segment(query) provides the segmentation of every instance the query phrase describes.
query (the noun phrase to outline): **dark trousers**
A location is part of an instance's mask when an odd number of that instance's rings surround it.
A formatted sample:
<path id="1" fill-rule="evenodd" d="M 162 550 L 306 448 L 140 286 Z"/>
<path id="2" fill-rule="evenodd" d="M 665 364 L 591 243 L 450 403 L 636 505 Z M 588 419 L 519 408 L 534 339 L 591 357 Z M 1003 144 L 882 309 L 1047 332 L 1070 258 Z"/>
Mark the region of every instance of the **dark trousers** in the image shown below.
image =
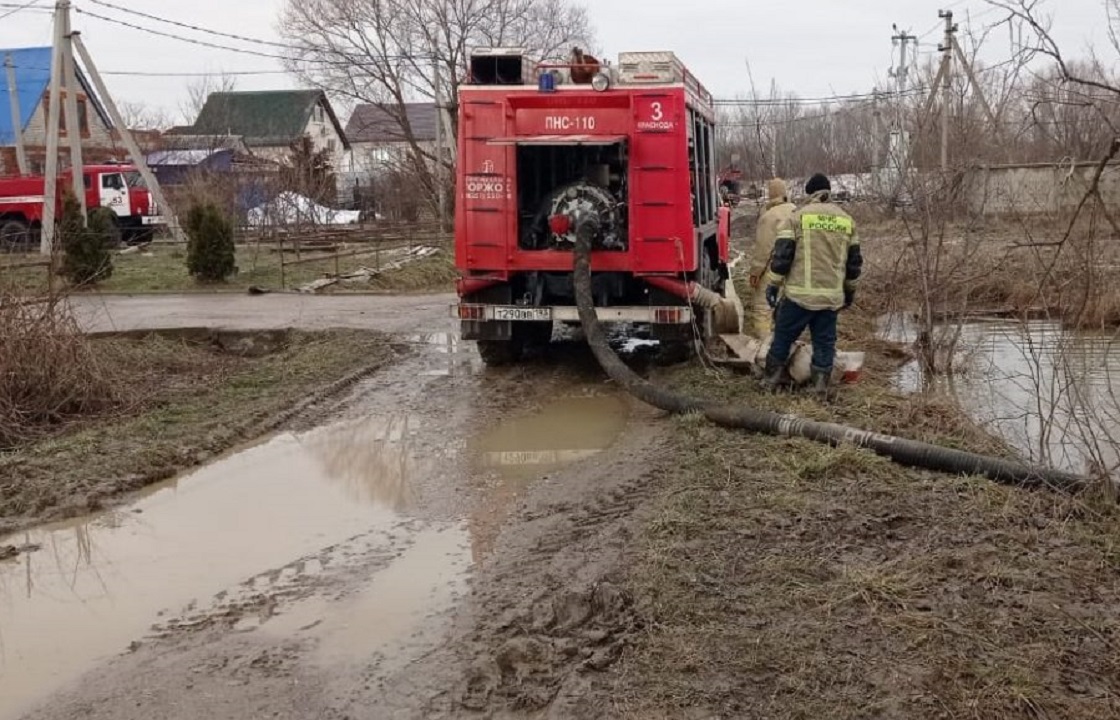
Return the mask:
<path id="1" fill-rule="evenodd" d="M 777 308 L 775 321 L 774 334 L 768 356 L 775 364 L 784 365 L 788 360 L 793 344 L 808 326 L 812 342 L 812 367 L 817 370 L 828 372 L 832 370 L 835 358 L 838 312 L 834 310 L 808 310 L 788 299 L 783 299 Z"/>

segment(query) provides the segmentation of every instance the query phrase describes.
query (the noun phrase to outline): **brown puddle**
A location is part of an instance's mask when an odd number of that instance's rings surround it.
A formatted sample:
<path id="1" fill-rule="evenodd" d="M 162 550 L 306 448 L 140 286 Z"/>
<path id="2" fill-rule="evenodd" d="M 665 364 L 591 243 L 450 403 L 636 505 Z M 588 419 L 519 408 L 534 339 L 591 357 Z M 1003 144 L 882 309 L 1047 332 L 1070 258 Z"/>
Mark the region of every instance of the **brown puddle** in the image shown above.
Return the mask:
<path id="1" fill-rule="evenodd" d="M 499 528 L 519 495 L 535 480 L 566 465 L 592 457 L 610 447 L 622 433 L 628 418 L 629 408 L 625 399 L 615 395 L 589 391 L 584 395 L 559 398 L 535 411 L 511 417 L 476 438 L 469 444 L 472 454 L 490 480 L 480 511 L 473 519 L 474 556 L 477 561 L 491 550 Z"/>
<path id="2" fill-rule="evenodd" d="M 6 542 L 39 544 L 41 548 L 0 566 L 0 720 L 18 717 L 30 704 L 69 683 L 100 660 L 126 650 L 130 642 L 145 637 L 154 625 L 181 626 L 180 618 L 242 595 L 312 585 L 325 568 L 379 553 L 388 557 L 384 571 L 402 573 L 412 584 L 391 587 L 399 596 L 398 610 L 388 609 L 388 622 L 397 622 L 400 612 L 424 612 L 430 581 L 447 584 L 447 578 L 463 573 L 470 556 L 461 529 L 425 530 L 398 515 L 415 503 L 413 480 L 439 460 L 439 452 L 416 452 L 411 445 L 420 435 L 419 421 L 408 416 L 344 422 L 299 435 L 283 434 L 227 457 L 178 480 L 154 487 L 129 507 L 18 534 Z M 353 600 L 358 609 L 350 617 L 374 624 L 383 606 L 362 596 Z M 345 626 L 338 626 L 337 636 L 345 638 Z M 379 593 L 376 581 L 368 592 Z"/>

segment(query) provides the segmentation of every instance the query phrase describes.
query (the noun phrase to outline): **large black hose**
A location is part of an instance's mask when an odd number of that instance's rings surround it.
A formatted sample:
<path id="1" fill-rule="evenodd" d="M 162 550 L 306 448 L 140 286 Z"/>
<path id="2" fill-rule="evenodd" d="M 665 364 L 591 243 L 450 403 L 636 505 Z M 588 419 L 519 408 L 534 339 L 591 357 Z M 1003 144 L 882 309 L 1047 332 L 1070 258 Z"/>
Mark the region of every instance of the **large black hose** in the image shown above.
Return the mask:
<path id="1" fill-rule="evenodd" d="M 900 464 L 963 475 L 984 475 L 995 481 L 1027 487 L 1043 487 L 1078 493 L 1088 487 L 1088 479 L 1065 472 L 947 448 L 830 423 L 810 421 L 792 415 L 775 413 L 741 405 L 728 405 L 682 395 L 657 387 L 631 370 L 610 347 L 595 310 L 591 285 L 590 259 L 592 240 L 597 229 L 595 217 L 578 217 L 573 272 L 575 295 L 581 324 L 592 352 L 607 374 L 643 402 L 671 413 L 699 412 L 716 425 L 790 437 L 803 437 L 834 446 L 845 443 L 867 448 Z"/>

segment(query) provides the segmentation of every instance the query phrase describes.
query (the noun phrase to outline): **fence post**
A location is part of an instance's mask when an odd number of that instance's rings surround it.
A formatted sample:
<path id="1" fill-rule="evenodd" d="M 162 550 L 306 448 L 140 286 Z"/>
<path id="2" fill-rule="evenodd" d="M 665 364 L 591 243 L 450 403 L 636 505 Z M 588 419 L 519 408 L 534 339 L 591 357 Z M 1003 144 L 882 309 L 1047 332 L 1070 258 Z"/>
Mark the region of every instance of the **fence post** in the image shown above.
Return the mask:
<path id="1" fill-rule="evenodd" d="M 280 274 L 280 285 L 282 290 L 286 289 L 285 272 L 284 245 L 284 239 L 283 234 L 279 234 L 279 252 Z"/>

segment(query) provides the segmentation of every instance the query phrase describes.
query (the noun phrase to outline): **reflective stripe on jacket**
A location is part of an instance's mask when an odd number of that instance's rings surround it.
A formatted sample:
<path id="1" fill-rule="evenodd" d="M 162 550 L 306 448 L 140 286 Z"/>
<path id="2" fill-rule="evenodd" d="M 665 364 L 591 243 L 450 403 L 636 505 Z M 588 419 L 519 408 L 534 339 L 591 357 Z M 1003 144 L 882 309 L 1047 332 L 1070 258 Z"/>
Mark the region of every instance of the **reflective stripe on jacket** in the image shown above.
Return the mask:
<path id="1" fill-rule="evenodd" d="M 843 306 L 845 289 L 853 289 L 860 275 L 862 263 L 859 247 L 859 240 L 854 221 L 842 208 L 828 201 L 828 192 L 814 194 L 808 204 L 794 213 L 779 226 L 776 245 L 768 276 L 768 283 L 784 287 L 784 296 L 807 310 L 838 310 Z"/>

